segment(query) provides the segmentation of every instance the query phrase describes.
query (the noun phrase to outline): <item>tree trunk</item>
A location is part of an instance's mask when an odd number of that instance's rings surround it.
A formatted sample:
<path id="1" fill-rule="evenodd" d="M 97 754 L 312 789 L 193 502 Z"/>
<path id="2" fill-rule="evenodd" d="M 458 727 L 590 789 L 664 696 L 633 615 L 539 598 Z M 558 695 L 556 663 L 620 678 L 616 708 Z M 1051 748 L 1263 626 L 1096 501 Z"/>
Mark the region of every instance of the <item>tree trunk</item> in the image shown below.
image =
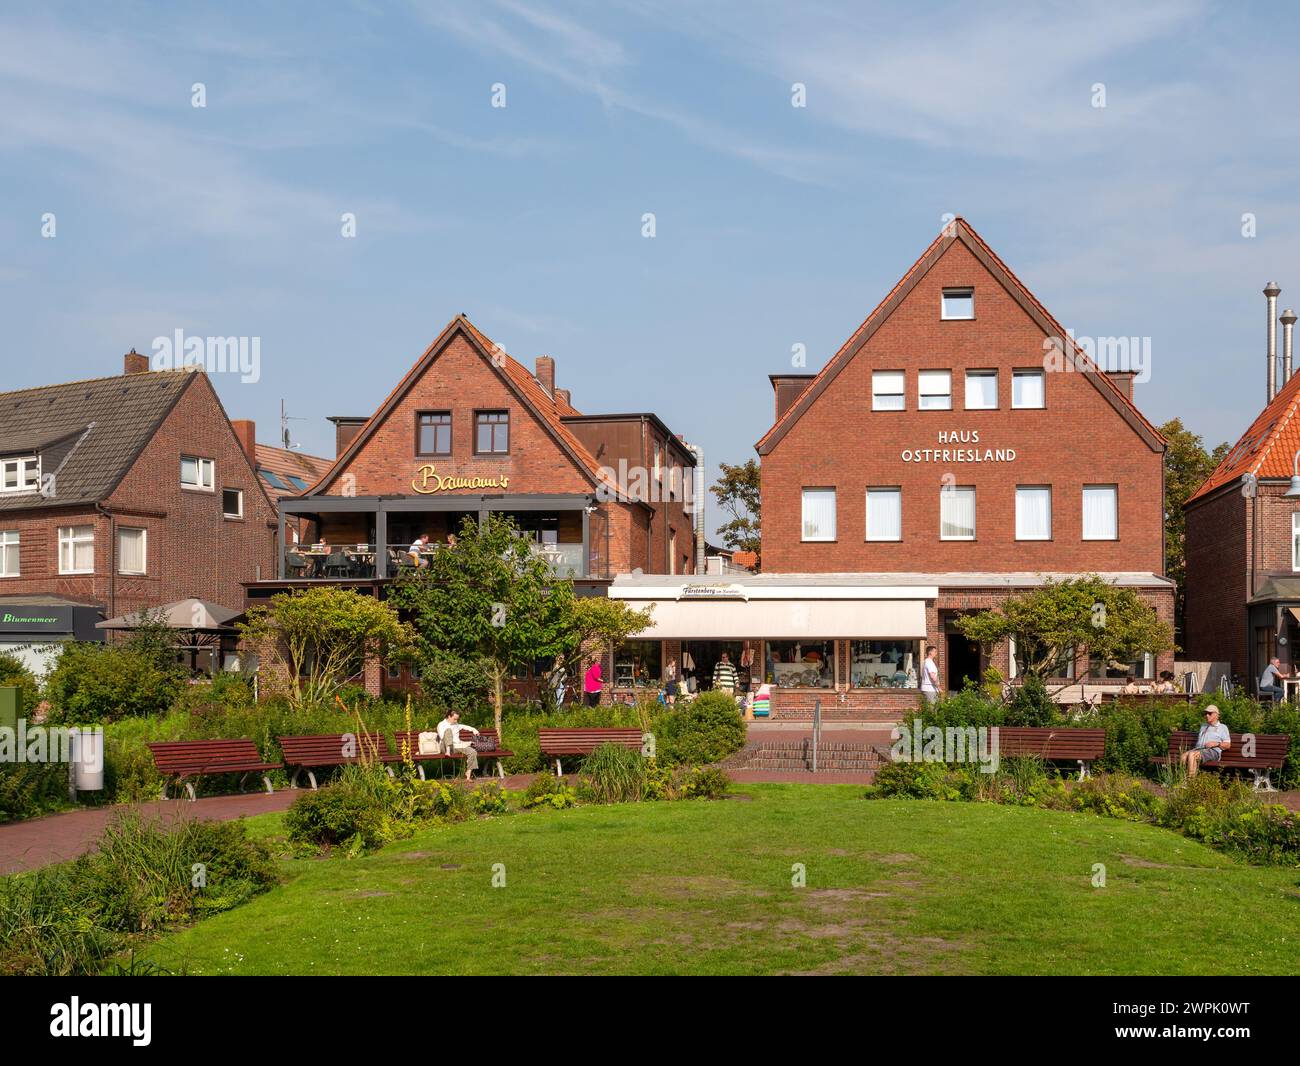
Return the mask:
<path id="1" fill-rule="evenodd" d="M 504 671 L 499 667 L 494 670 L 494 722 L 498 738 L 502 738 L 503 690 Z"/>

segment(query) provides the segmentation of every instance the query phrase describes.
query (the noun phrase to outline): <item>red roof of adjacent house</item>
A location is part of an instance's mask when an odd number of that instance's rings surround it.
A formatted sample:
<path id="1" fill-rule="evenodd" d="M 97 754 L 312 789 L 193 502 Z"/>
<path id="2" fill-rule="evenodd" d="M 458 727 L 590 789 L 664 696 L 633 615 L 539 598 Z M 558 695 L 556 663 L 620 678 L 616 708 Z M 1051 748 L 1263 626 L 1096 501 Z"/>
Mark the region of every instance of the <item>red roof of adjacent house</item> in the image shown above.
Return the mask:
<path id="1" fill-rule="evenodd" d="M 1223 486 L 1247 476 L 1259 479 L 1288 479 L 1292 476 L 1295 455 L 1300 449 L 1300 420 L 1297 416 L 1297 409 L 1300 405 L 1300 375 L 1295 375 L 1283 385 L 1273 400 L 1267 405 L 1210 476 L 1188 500 L 1188 504 L 1212 493 Z"/>
<path id="2" fill-rule="evenodd" d="M 268 493 L 275 499 L 298 495 L 314 486 L 332 465 L 332 460 L 309 455 L 297 451 L 257 443 L 255 447 L 256 461 L 258 472 Z M 261 475 L 264 470 L 276 475 L 287 488 L 279 488 Z M 305 481 L 305 488 L 300 488 L 289 481 L 290 476 Z"/>
<path id="3" fill-rule="evenodd" d="M 766 454 L 784 435 L 892 312 L 898 301 L 923 278 L 953 241 L 961 240 L 994 273 L 1020 305 L 1049 335 L 1069 342 L 1070 350 L 1066 352 L 1075 365 L 1154 448 L 1163 449 L 1165 442 L 1158 430 L 1144 417 L 1131 400 L 1091 359 L 1001 259 L 964 219 L 959 217 L 941 232 L 890 291 L 754 447 L 761 454 Z"/>

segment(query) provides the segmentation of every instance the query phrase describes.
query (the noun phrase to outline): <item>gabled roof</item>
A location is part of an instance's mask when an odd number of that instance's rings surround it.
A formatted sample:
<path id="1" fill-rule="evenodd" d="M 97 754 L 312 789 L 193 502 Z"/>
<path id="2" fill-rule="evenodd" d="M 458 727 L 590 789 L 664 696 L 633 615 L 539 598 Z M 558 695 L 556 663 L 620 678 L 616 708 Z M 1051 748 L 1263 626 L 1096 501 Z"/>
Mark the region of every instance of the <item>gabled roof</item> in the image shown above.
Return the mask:
<path id="1" fill-rule="evenodd" d="M 570 405 L 558 404 L 529 371 L 478 330 L 464 314 L 454 317 L 406 374 L 316 485 L 305 495 L 322 495 L 336 476 L 364 446 L 391 412 L 458 332 L 463 335 L 524 406 L 533 413 L 548 430 L 561 448 L 596 488 L 603 485 L 616 494 L 619 487 L 608 480 L 597 460 L 562 422 L 562 417 L 576 415 L 577 411 Z"/>
<path id="2" fill-rule="evenodd" d="M 333 460 L 307 455 L 298 451 L 257 443 L 255 447 L 258 475 L 272 499 L 298 495 L 314 486 L 329 469 Z M 276 476 L 286 488 L 278 487 L 266 478 L 264 471 Z M 301 479 L 306 482 L 305 488 L 299 488 L 289 481 L 290 476 Z"/>
<path id="3" fill-rule="evenodd" d="M 1294 456 L 1300 448 L 1300 418 L 1296 415 L 1300 404 L 1300 374 L 1285 383 L 1207 479 L 1187 501 L 1185 506 L 1212 493 L 1226 484 L 1238 482 L 1244 476 L 1252 476 L 1258 480 L 1273 479 L 1289 480 L 1293 471 Z"/>
<path id="4" fill-rule="evenodd" d="M 846 366 L 955 241 L 959 241 L 974 255 L 1048 337 L 1060 338 L 1067 345 L 1064 355 L 1154 451 L 1163 451 L 1166 442 L 1159 432 L 1140 412 L 1132 402 L 1096 365 L 964 219 L 958 218 L 942 231 L 880 303 L 755 446 L 760 455 L 768 454 Z"/>
<path id="5" fill-rule="evenodd" d="M 53 493 L 0 493 L 0 512 L 100 503 L 110 496 L 186 389 L 199 375 L 186 369 L 123 375 L 0 393 L 0 454 L 40 454 L 42 479 L 54 474 Z"/>

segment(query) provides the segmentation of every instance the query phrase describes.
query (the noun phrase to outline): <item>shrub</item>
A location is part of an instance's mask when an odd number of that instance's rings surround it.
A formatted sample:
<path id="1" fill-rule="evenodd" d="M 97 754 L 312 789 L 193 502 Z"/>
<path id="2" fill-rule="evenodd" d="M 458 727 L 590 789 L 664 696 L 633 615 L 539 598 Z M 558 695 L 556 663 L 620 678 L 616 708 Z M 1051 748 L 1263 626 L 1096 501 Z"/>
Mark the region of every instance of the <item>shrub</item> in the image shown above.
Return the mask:
<path id="1" fill-rule="evenodd" d="M 1300 709 L 1291 704 L 1279 704 L 1263 712 L 1259 732 L 1274 734 L 1287 734 L 1290 738 L 1290 744 L 1282 769 L 1273 775 L 1274 785 L 1284 791 L 1300 788 Z"/>
<path id="2" fill-rule="evenodd" d="M 184 674 L 179 667 L 162 665 L 146 651 L 128 645 L 71 642 L 64 645 L 55 666 L 46 679 L 45 695 L 50 705 L 48 721 L 53 724 L 89 724 L 113 721 L 124 717 L 161 715 L 170 708 L 185 686 Z"/>
<path id="3" fill-rule="evenodd" d="M 1224 821 L 1215 833 L 1212 843 L 1255 863 L 1294 865 L 1300 860 L 1300 816 L 1280 805 L 1259 805 L 1239 812 Z"/>
<path id="4" fill-rule="evenodd" d="M 689 702 L 661 712 L 653 721 L 657 758 L 669 764 L 682 763 L 699 765 L 717 762 L 743 747 L 746 737 L 746 727 L 735 699 L 722 692 L 703 692 Z"/>
<path id="5" fill-rule="evenodd" d="M 32 817 L 62 808 L 68 804 L 68 766 L 64 763 L 28 763 L 0 762 L 0 822 Z"/>
<path id="6" fill-rule="evenodd" d="M 521 807 L 532 808 L 544 806 L 560 809 L 570 808 L 576 805 L 576 796 L 573 790 L 548 770 L 536 775 L 525 791 L 521 800 Z"/>
<path id="7" fill-rule="evenodd" d="M 123 948 L 129 936 L 230 909 L 270 887 L 276 880 L 275 866 L 266 843 L 249 839 L 242 823 L 186 821 L 163 828 L 134 814 L 122 814 L 105 832 L 96 851 L 70 862 L 0 879 L 0 974 L 73 975 L 95 973 L 107 957 Z"/>
<path id="8" fill-rule="evenodd" d="M 499 784 L 495 782 L 485 781 L 475 788 L 471 797 L 471 805 L 474 813 L 481 815 L 488 815 L 505 814 L 509 812 L 509 806 L 504 792 Z"/>
<path id="9" fill-rule="evenodd" d="M 1188 835 L 1207 842 L 1213 840 L 1225 824 L 1246 810 L 1259 806 L 1248 785 L 1238 779 L 1223 781 L 1218 773 L 1202 772 L 1170 791 L 1159 816 L 1160 824 L 1181 830 Z"/>
<path id="10" fill-rule="evenodd" d="M 19 716 L 30 718 L 35 710 L 40 698 L 40 686 L 34 674 L 14 655 L 7 653 L 0 653 L 0 687 L 15 687 L 19 688 L 18 709 Z"/>
<path id="11" fill-rule="evenodd" d="M 1002 725 L 1006 716 L 1006 707 L 998 700 L 990 698 L 987 694 L 976 688 L 965 688 L 960 692 L 941 697 L 932 705 L 922 705 L 912 716 L 921 720 L 923 727 L 935 726 L 939 728 L 958 727 L 990 727 Z"/>
<path id="12" fill-rule="evenodd" d="M 716 800 L 724 797 L 730 788 L 731 778 L 722 770 L 714 766 L 701 766 L 689 770 L 681 786 L 681 797 L 685 799 L 699 798 Z"/>
<path id="13" fill-rule="evenodd" d="M 955 800 L 969 797 L 972 784 L 968 774 L 941 763 L 911 762 L 898 761 L 885 764 L 876 773 L 871 798 L 905 798 Z"/>
<path id="14" fill-rule="evenodd" d="M 1123 773 L 1111 774 L 1102 773 L 1076 783 L 1069 792 L 1069 805 L 1071 809 L 1091 812 L 1129 821 L 1155 820 L 1162 808 L 1162 801 L 1138 778 Z"/>
<path id="15" fill-rule="evenodd" d="M 362 790 L 339 783 L 300 794 L 285 814 L 285 824 L 290 840 L 296 843 L 327 847 L 346 845 L 351 853 L 379 847 L 390 838 L 383 809 Z"/>
<path id="16" fill-rule="evenodd" d="M 599 803 L 638 802 L 642 799 L 645 789 L 646 776 L 645 761 L 639 750 L 635 750 L 611 743 L 605 743 L 596 747 L 584 761 L 585 786 L 594 801 Z"/>
<path id="17" fill-rule="evenodd" d="M 1025 677 L 1020 685 L 1016 687 L 1008 703 L 1002 724 L 1015 727 L 1046 727 L 1056 724 L 1061 718 L 1060 709 L 1052 699 L 1041 679 L 1031 673 Z"/>

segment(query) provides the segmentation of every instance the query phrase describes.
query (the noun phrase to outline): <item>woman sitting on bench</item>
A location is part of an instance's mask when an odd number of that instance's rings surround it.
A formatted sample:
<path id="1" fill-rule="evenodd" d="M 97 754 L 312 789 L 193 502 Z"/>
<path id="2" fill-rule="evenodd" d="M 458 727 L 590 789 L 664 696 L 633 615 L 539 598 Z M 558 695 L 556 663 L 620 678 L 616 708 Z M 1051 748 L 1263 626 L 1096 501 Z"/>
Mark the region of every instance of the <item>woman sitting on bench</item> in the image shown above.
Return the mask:
<path id="1" fill-rule="evenodd" d="M 466 729 L 478 736 L 480 731 L 471 726 L 460 724 L 460 715 L 458 711 L 452 710 L 437 724 L 437 733 L 441 741 L 443 752 L 448 755 L 463 756 L 466 760 L 465 781 L 471 780 L 472 775 L 478 768 L 477 752 L 471 744 L 463 743 L 460 738 L 460 729 Z"/>

